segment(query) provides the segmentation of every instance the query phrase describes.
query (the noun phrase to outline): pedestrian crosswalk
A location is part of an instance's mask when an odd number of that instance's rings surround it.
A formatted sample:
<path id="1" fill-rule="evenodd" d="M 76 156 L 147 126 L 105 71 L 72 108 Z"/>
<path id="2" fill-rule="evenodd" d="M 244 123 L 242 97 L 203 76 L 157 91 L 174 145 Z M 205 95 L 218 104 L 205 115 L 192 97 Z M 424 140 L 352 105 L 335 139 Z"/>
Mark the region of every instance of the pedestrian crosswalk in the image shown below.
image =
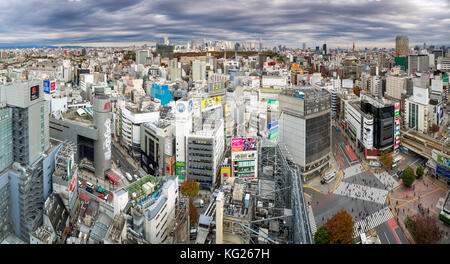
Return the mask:
<path id="1" fill-rule="evenodd" d="M 357 199 L 383 204 L 385 203 L 388 192 L 387 190 L 380 189 L 361 185 L 357 184 L 351 184 L 346 182 L 342 182 L 333 192 L 335 194 L 341 195 Z"/>
<path id="2" fill-rule="evenodd" d="M 363 233 L 367 232 L 372 229 L 378 226 L 392 218 L 393 218 L 393 215 L 389 207 L 386 207 L 382 209 L 355 223 L 354 226 L 354 237 L 356 237 Z"/>
<path id="3" fill-rule="evenodd" d="M 374 176 L 385 186 L 387 190 L 390 190 L 398 186 L 399 184 L 389 173 L 385 172 L 380 172 L 382 173 L 374 173 Z"/>
<path id="4" fill-rule="evenodd" d="M 316 223 L 314 218 L 313 211 L 311 206 L 309 206 L 307 207 L 308 213 L 308 215 L 310 223 L 311 230 L 313 235 L 316 233 L 317 229 Z"/>
<path id="5" fill-rule="evenodd" d="M 347 178 L 348 178 L 363 172 L 365 171 L 364 167 L 360 164 L 356 164 L 356 165 L 351 166 L 343 170 L 344 175 L 344 179 Z"/>

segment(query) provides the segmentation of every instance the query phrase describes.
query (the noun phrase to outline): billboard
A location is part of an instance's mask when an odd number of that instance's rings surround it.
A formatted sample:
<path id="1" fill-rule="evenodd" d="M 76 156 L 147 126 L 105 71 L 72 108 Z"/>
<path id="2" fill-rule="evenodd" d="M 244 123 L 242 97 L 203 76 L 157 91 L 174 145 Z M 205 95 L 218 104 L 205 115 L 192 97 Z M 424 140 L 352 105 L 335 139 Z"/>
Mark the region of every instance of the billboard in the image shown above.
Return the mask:
<path id="1" fill-rule="evenodd" d="M 378 150 L 376 149 L 366 149 L 366 156 L 369 157 L 376 157 L 378 154 Z"/>
<path id="2" fill-rule="evenodd" d="M 436 174 L 442 177 L 446 177 L 448 181 L 449 179 L 450 181 L 450 171 L 443 167 L 438 165 L 436 169 Z"/>
<path id="3" fill-rule="evenodd" d="M 349 79 L 343 79 L 342 82 L 342 87 L 344 88 L 348 88 L 352 89 L 353 87 L 353 80 Z"/>
<path id="4" fill-rule="evenodd" d="M 201 101 L 201 109 L 207 108 L 218 104 L 221 104 L 221 96 L 217 96 L 215 97 L 209 98 Z"/>
<path id="5" fill-rule="evenodd" d="M 175 172 L 179 179 L 180 179 L 184 180 L 186 177 L 185 162 L 177 161 L 175 165 Z"/>
<path id="6" fill-rule="evenodd" d="M 50 93 L 54 93 L 56 90 L 56 81 L 52 81 L 51 83 L 50 81 Z"/>
<path id="7" fill-rule="evenodd" d="M 171 138 L 166 138 L 165 141 L 165 151 L 164 153 L 168 156 L 172 156 L 172 151 L 173 147 L 172 140 Z"/>
<path id="8" fill-rule="evenodd" d="M 30 87 L 30 101 L 32 101 L 39 98 L 39 85 L 35 85 L 35 86 Z"/>
<path id="9" fill-rule="evenodd" d="M 231 165 L 222 165 L 221 168 L 221 174 L 222 178 L 229 177 L 231 177 Z"/>
<path id="10" fill-rule="evenodd" d="M 232 141 L 232 152 L 247 151 L 256 151 L 257 149 L 257 139 L 255 138 L 233 138 Z"/>
<path id="11" fill-rule="evenodd" d="M 46 80 L 43 81 L 44 93 L 45 93 L 49 94 L 50 92 L 50 81 Z"/>
<path id="12" fill-rule="evenodd" d="M 225 93 L 225 89 L 226 87 L 225 82 L 213 82 L 208 84 L 208 93 L 211 94 L 223 94 Z"/>

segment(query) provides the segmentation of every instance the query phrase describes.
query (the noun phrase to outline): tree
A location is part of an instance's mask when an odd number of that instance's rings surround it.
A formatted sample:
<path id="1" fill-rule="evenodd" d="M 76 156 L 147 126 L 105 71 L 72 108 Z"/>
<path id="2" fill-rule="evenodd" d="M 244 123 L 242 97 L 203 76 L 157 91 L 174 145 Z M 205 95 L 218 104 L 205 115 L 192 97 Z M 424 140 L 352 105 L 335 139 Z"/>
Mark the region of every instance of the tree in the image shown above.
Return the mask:
<path id="1" fill-rule="evenodd" d="M 381 155 L 380 160 L 385 167 L 386 168 L 391 168 L 391 167 L 393 163 L 393 158 L 392 153 L 385 153 Z"/>
<path id="2" fill-rule="evenodd" d="M 316 244 L 329 244 L 329 236 L 328 232 L 325 227 L 326 226 L 320 226 L 317 230 L 314 236 L 315 245 Z"/>
<path id="3" fill-rule="evenodd" d="M 199 184 L 192 179 L 186 179 L 188 180 L 184 181 L 182 185 L 180 187 L 181 194 L 192 199 L 198 194 L 199 190 Z"/>
<path id="4" fill-rule="evenodd" d="M 358 96 L 359 98 L 361 89 L 359 86 L 355 86 L 353 89 L 354 94 Z"/>
<path id="5" fill-rule="evenodd" d="M 406 167 L 408 168 L 405 168 L 402 174 L 402 180 L 405 185 L 409 187 L 412 186 L 413 183 L 415 179 L 414 170 L 410 167 Z"/>
<path id="6" fill-rule="evenodd" d="M 189 199 L 189 212 L 190 222 L 190 226 L 195 226 L 197 223 L 199 218 L 199 214 L 197 209 L 194 204 L 193 199 Z"/>
<path id="7" fill-rule="evenodd" d="M 440 239 L 443 233 L 443 231 L 438 227 L 436 223 L 436 219 L 428 215 L 417 214 L 412 218 L 413 234 L 415 239 L 417 243 L 422 244 L 436 244 Z"/>
<path id="8" fill-rule="evenodd" d="M 331 218 L 326 221 L 325 227 L 329 235 L 329 244 L 349 244 L 353 243 L 353 226 L 354 224 L 351 216 L 343 209 L 337 213 Z"/>
<path id="9" fill-rule="evenodd" d="M 199 215 L 196 207 L 195 206 L 193 201 L 194 197 L 198 194 L 199 190 L 199 184 L 192 179 L 186 179 L 180 187 L 180 191 L 183 196 L 189 197 L 189 210 L 190 222 L 191 226 L 194 226 L 198 221 Z"/>
<path id="10" fill-rule="evenodd" d="M 417 177 L 418 178 L 422 177 L 424 173 L 424 170 L 422 166 L 418 166 L 416 169 L 416 173 Z"/>

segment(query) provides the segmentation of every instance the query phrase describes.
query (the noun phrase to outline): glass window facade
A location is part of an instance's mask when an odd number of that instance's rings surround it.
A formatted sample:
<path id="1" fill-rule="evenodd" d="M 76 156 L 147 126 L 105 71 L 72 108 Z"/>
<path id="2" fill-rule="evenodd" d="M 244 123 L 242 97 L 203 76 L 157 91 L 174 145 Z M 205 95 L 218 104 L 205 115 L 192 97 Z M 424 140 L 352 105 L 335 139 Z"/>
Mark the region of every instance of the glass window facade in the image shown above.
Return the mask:
<path id="1" fill-rule="evenodd" d="M 330 134 L 331 126 L 330 128 L 331 120 L 330 114 L 329 112 L 325 114 L 314 118 L 306 119 L 306 151 L 305 155 L 307 164 L 320 158 L 330 152 Z"/>

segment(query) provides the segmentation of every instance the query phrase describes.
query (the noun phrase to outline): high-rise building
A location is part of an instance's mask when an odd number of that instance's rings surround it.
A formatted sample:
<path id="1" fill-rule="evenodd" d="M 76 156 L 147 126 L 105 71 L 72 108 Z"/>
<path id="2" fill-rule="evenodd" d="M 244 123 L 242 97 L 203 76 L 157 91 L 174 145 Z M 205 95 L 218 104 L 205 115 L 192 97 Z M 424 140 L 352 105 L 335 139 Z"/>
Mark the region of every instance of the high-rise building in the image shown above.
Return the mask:
<path id="1" fill-rule="evenodd" d="M 408 74 L 412 74 L 416 72 L 423 73 L 428 71 L 429 69 L 429 56 L 425 54 L 412 54 L 408 55 Z"/>
<path id="2" fill-rule="evenodd" d="M 199 81 L 206 80 L 206 63 L 202 61 L 194 61 L 192 64 L 192 80 L 195 81 Z"/>
<path id="3" fill-rule="evenodd" d="M 324 55 L 327 55 L 327 46 L 325 42 L 323 45 L 323 49 Z"/>
<path id="4" fill-rule="evenodd" d="M 398 57 L 404 57 L 408 55 L 409 44 L 409 40 L 407 36 L 405 35 L 399 35 L 397 36 L 396 37 L 396 43 L 395 56 Z"/>
<path id="5" fill-rule="evenodd" d="M 46 170 L 43 165 L 49 145 L 49 103 L 44 99 L 43 86 L 37 81 L 29 81 L 31 82 L 10 83 L 6 85 L 0 86 L 0 104 L 4 107 L 2 113 L 2 138 L 8 140 L 3 147 L 1 166 L 11 166 L 6 162 L 13 162 L 13 168 L 0 175 L 0 188 L 4 188 L 4 183 L 8 181 L 10 193 L 9 197 L 11 226 L 15 234 L 25 241 L 29 241 L 29 233 L 42 223 L 42 212 L 44 201 L 44 174 Z M 1 225 L 2 220 L 0 214 L 0 230 L 6 227 Z M 12 142 L 12 150 L 7 142 Z M 4 137 L 10 135 L 9 139 Z M 10 118 L 11 124 L 7 119 Z"/>
<path id="6" fill-rule="evenodd" d="M 302 47 L 303 50 L 306 50 L 306 44 L 307 43 L 303 42 Z"/>
<path id="7" fill-rule="evenodd" d="M 280 143 L 286 145 L 287 149 L 292 157 L 292 161 L 300 166 L 304 180 L 308 180 L 320 175 L 325 169 L 329 167 L 329 162 L 331 150 L 331 97 L 329 92 L 324 89 L 305 88 L 282 92 L 279 97 L 281 112 L 279 124 L 280 138 Z"/>
<path id="8" fill-rule="evenodd" d="M 387 75 L 386 80 L 386 91 L 385 95 L 389 97 L 394 99 L 401 100 L 403 92 L 406 90 L 407 84 L 407 80 L 406 76 L 398 75 Z"/>

